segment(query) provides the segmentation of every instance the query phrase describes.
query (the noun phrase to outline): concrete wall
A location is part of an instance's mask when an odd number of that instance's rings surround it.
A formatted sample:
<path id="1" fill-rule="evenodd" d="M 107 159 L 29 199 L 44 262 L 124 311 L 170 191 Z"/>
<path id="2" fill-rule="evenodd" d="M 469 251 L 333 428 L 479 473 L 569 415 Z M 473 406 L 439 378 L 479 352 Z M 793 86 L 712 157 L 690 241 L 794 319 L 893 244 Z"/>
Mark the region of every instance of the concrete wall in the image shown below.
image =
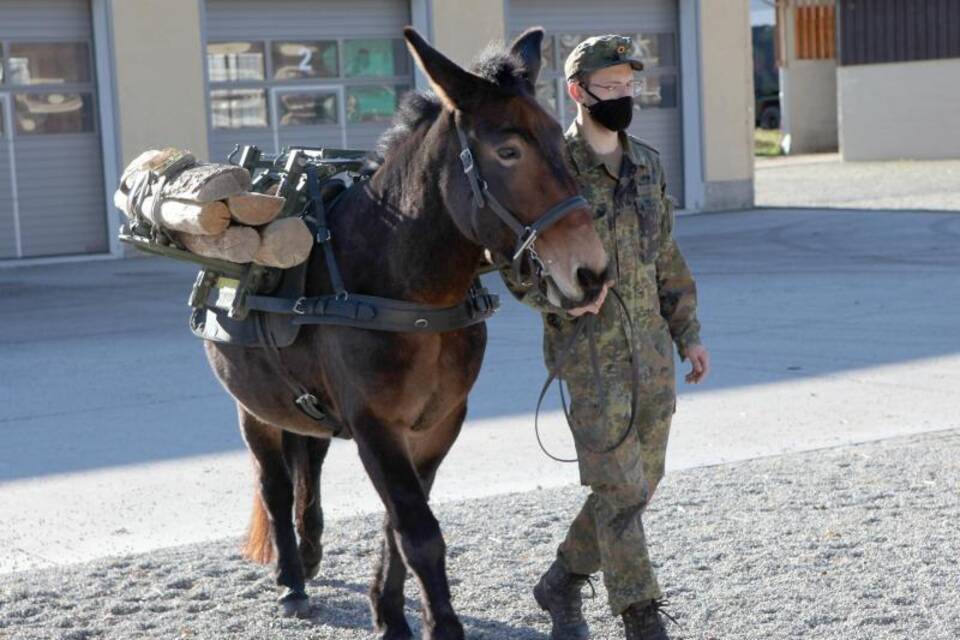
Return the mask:
<path id="1" fill-rule="evenodd" d="M 840 148 L 844 160 L 875 160 L 960 158 L 960 125 L 957 121 L 960 110 L 960 58 L 940 60 L 841 67 L 838 73 Z"/>
<path id="2" fill-rule="evenodd" d="M 433 31 L 434 37 L 432 44 L 448 57 L 463 66 L 468 66 L 478 54 L 493 40 L 504 40 L 506 24 L 505 0 L 434 0 L 432 4 Z"/>
<path id="3" fill-rule="evenodd" d="M 699 3 L 699 32 L 702 141 L 704 189 L 700 209 L 707 210 L 753 207 L 753 140 L 754 118 L 752 49 L 748 0 L 706 0 Z M 696 134 L 688 130 L 685 135 Z M 684 109 L 692 106 L 684 103 Z"/>
<path id="4" fill-rule="evenodd" d="M 837 66 L 835 60 L 793 60 L 789 66 L 780 70 L 781 104 L 781 128 L 784 134 L 790 136 L 790 154 L 836 151 L 838 144 L 837 92 Z"/>
<path id="5" fill-rule="evenodd" d="M 200 4 L 197 0 L 110 0 L 117 95 L 116 113 L 123 166 L 146 148 L 161 146 L 172 146 L 190 149 L 200 158 L 208 158 L 207 118 L 203 69 L 204 53 L 202 49 Z"/>
<path id="6" fill-rule="evenodd" d="M 781 130 L 785 136 L 789 135 L 789 154 L 835 151 L 838 145 L 836 60 L 801 60 L 796 57 L 796 14 L 793 6 L 788 6 L 782 14 L 787 19 L 780 32 L 784 40 L 785 61 L 780 73 Z"/>

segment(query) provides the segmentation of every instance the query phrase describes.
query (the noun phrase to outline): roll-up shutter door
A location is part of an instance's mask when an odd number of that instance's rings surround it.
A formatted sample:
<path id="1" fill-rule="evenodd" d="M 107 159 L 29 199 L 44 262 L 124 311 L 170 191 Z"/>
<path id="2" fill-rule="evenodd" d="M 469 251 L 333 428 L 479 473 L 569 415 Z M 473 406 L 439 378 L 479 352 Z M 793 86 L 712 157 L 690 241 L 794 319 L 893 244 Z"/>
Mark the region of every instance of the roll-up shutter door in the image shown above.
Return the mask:
<path id="1" fill-rule="evenodd" d="M 413 64 L 402 40 L 402 28 L 410 22 L 409 2 L 378 0 L 206 0 L 206 38 L 209 91 L 211 157 L 223 159 L 236 144 L 255 144 L 267 152 L 287 145 L 370 148 L 389 125 L 399 97 L 413 86 Z"/>
<path id="2" fill-rule="evenodd" d="M 0 193 L 0 259 L 106 252 L 108 248 L 101 142 L 98 127 L 96 85 L 90 4 L 84 0 L 5 0 L 0 3 Z"/>
<path id="3" fill-rule="evenodd" d="M 513 36 L 532 26 L 543 26 L 547 33 L 544 48 L 545 61 L 538 88 L 541 100 L 558 118 L 566 128 L 575 116 L 575 104 L 566 94 L 563 64 L 567 56 L 578 43 L 589 36 L 610 33 L 629 35 L 635 38 L 646 68 L 637 77 L 642 93 L 638 96 L 630 132 L 654 147 L 660 152 L 668 183 L 668 192 L 682 204 L 683 185 L 682 130 L 680 87 L 678 6 L 677 0 L 596 0 L 590 3 L 579 0 L 511 0 L 509 4 L 508 31 Z"/>

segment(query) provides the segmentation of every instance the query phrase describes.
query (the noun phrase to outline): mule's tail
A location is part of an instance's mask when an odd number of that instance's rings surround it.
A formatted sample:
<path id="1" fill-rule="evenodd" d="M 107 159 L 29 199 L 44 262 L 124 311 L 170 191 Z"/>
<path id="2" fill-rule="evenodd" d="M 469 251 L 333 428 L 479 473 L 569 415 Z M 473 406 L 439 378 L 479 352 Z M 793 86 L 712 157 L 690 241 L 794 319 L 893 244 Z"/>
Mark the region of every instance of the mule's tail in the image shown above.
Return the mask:
<path id="1" fill-rule="evenodd" d="M 275 556 L 272 526 L 260 493 L 256 492 L 254 497 L 253 510 L 249 526 L 246 543 L 243 549 L 243 555 L 252 562 L 260 564 L 268 564 L 272 562 Z"/>

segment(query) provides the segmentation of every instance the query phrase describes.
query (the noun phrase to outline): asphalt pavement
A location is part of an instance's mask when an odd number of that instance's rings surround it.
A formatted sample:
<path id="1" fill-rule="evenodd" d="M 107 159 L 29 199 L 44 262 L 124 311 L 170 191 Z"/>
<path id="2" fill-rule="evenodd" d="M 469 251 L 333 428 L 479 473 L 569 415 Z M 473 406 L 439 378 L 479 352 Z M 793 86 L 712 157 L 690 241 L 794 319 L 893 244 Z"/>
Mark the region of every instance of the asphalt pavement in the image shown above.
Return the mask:
<path id="1" fill-rule="evenodd" d="M 131 259 L 0 269 L 0 573 L 238 536 L 245 527 L 253 486 L 249 460 L 237 431 L 234 407 L 208 370 L 199 342 L 188 331 L 186 299 L 195 273 L 190 267 L 158 259 Z M 675 470 L 960 427 L 960 337 L 956 334 L 960 307 L 960 215 L 955 213 L 763 208 L 755 211 L 680 216 L 676 234 L 699 282 L 703 337 L 713 356 L 714 371 L 708 383 L 697 387 L 682 384 L 667 465 Z M 490 322 L 490 343 L 481 377 L 473 393 L 467 427 L 438 476 L 434 499 L 443 502 L 575 484 L 576 469 L 550 461 L 539 452 L 532 431 L 532 409 L 545 373 L 541 363 L 539 317 L 504 296 L 504 309 Z M 353 443 L 337 442 L 324 470 L 324 506 L 331 519 L 380 511 L 379 503 L 360 467 Z M 571 444 L 554 400 L 546 416 L 546 442 L 556 452 L 570 452 Z"/>

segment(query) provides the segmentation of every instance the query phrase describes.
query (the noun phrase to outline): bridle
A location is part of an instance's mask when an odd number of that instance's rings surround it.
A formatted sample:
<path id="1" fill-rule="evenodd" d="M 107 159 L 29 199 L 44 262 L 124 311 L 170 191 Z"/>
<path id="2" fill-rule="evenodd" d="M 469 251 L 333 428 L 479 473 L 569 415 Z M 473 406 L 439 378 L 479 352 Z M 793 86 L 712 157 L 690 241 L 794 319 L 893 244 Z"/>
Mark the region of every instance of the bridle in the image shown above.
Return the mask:
<path id="1" fill-rule="evenodd" d="M 519 281 L 522 261 L 525 253 L 542 274 L 546 270 L 533 245 L 539 235 L 578 208 L 589 208 L 587 200 L 581 195 L 572 196 L 561 201 L 549 209 L 534 222 L 528 225 L 523 223 L 517 216 L 504 206 L 499 201 L 489 190 L 488 184 L 482 177 L 469 144 L 468 138 L 461 123 L 462 114 L 459 110 L 454 113 L 454 122 L 461 150 L 459 156 L 462 167 L 471 187 L 473 203 L 478 212 L 488 206 L 511 230 L 517 236 L 517 243 L 510 261 Z"/>

